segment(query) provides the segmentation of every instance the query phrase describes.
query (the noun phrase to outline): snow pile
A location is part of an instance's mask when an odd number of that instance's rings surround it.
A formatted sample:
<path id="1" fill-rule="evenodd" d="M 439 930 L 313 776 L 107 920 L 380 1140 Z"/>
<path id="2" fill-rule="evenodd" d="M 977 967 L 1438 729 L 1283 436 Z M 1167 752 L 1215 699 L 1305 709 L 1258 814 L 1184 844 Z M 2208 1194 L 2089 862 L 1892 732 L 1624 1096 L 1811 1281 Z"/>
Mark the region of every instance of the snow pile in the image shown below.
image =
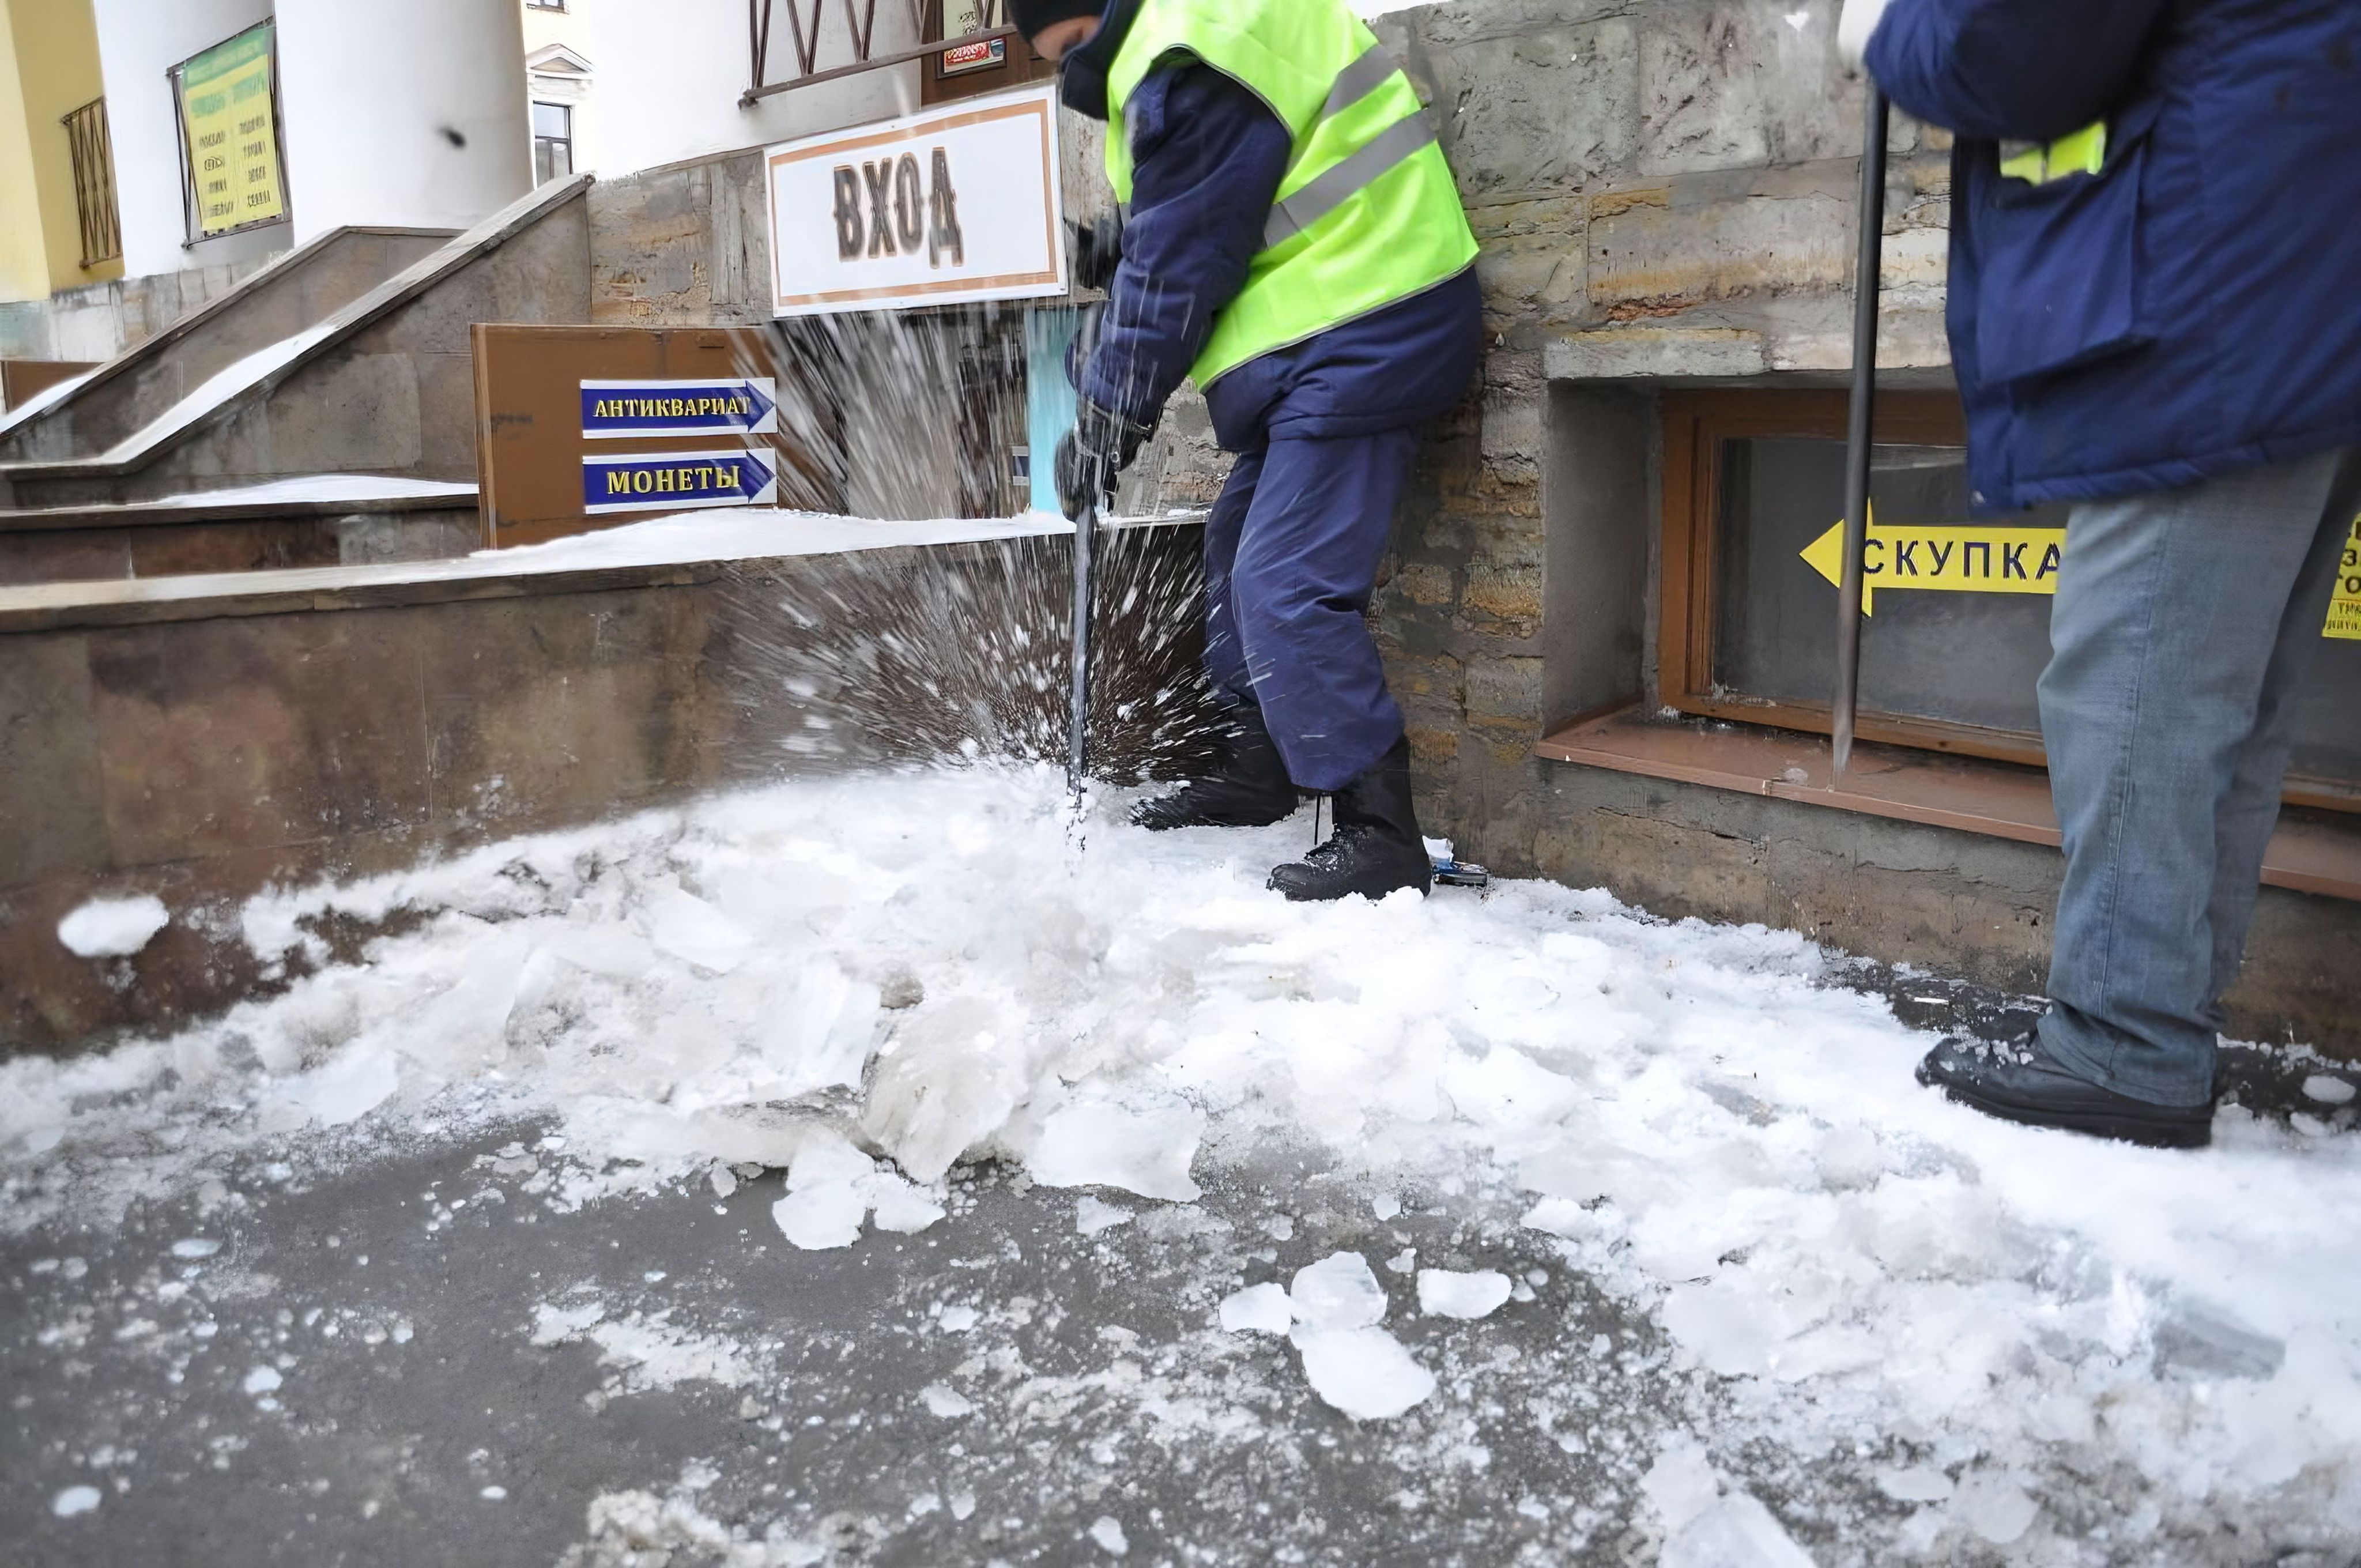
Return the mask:
<path id="1" fill-rule="evenodd" d="M 91 899 L 61 918 L 57 928 L 58 939 L 71 951 L 82 958 L 126 957 L 137 954 L 169 922 L 169 914 L 160 900 L 150 894 Z"/>
<path id="2" fill-rule="evenodd" d="M 2344 1077 L 2323 1071 L 2306 1135 L 2226 1108 L 2205 1153 L 2147 1151 L 2011 1128 L 1949 1105 L 1909 1079 L 1927 1039 L 1898 1026 L 1883 1003 L 1830 985 L 1819 952 L 1794 935 L 1648 920 L 1599 895 L 1532 883 L 1327 907 L 1289 905 L 1261 888 L 1268 866 L 1301 850 L 1303 822 L 1258 832 L 1146 835 L 1120 827 L 1116 799 L 1075 833 L 1052 772 L 978 770 L 811 781 L 500 847 L 346 887 L 296 889 L 254 901 L 244 927 L 258 954 L 327 959 L 316 927 L 405 920 L 356 967 L 325 969 L 214 1024 L 95 1058 L 0 1067 L 0 1151 L 11 1182 L 5 1223 L 129 1201 L 224 1142 L 427 1125 L 456 1105 L 555 1118 L 573 1168 L 545 1190 L 555 1203 L 753 1162 L 789 1172 L 778 1227 L 799 1246 L 937 1223 L 953 1162 L 994 1157 L 1076 1192 L 1075 1229 L 1148 1223 L 1222 1180 L 1226 1152 L 1269 1135 L 1323 1144 L 1358 1211 L 1387 1217 L 1448 1180 L 1505 1205 L 1593 1288 L 1654 1319 L 1732 1411 L 1713 1452 L 1754 1442 L 1859 1470 L 1861 1489 L 1908 1510 L 1893 1558 L 2033 1548 L 2080 1530 L 2064 1509 L 2075 1497 L 2107 1498 L 2125 1551 L 2180 1518 L 2247 1509 L 2328 1536 L 2361 1531 L 2361 1143 Z M 1287 1335 L 1313 1393 L 1356 1419 L 1432 1420 L 1422 1334 L 1531 1311 L 1505 1275 L 1420 1270 L 1407 1252 L 1384 1266 L 1416 1279 L 1421 1316 L 1391 1332 L 1372 1253 L 1344 1252 L 1219 1304 L 1222 1329 Z M 1784 1563 L 1776 1519 L 1708 1473 L 1662 1520 L 1668 1561 Z M 610 1327 L 618 1354 L 654 1352 Z"/>

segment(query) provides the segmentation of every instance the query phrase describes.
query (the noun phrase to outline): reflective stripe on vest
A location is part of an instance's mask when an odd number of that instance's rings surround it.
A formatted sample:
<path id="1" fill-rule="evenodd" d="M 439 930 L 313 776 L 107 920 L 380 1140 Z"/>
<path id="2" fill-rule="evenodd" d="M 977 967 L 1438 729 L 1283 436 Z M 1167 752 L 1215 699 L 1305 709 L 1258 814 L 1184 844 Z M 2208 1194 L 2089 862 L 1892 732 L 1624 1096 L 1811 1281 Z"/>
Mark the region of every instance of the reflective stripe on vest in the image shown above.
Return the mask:
<path id="1" fill-rule="evenodd" d="M 1409 79 L 1345 0 L 1143 0 L 1109 73 L 1108 172 L 1119 202 L 1127 206 L 1133 191 L 1126 106 L 1149 71 L 1176 53 L 1193 58 L 1246 85 L 1289 127 L 1290 156 L 1244 288 L 1217 317 L 1191 373 L 1201 389 L 1229 368 L 1423 290 L 1465 269 L 1477 251 L 1443 155 Z"/>
<path id="2" fill-rule="evenodd" d="M 2003 142 L 2000 170 L 2004 177 L 2023 180 L 2037 186 L 2075 174 L 2098 174 L 2104 166 L 2107 144 L 2107 126 L 2103 119 L 2045 145 Z"/>
<path id="3" fill-rule="evenodd" d="M 1422 115 L 1414 115 L 1397 121 L 1360 148 L 1274 204 L 1264 236 L 1265 247 L 1275 247 L 1311 226 L 1362 189 L 1436 138 Z"/>

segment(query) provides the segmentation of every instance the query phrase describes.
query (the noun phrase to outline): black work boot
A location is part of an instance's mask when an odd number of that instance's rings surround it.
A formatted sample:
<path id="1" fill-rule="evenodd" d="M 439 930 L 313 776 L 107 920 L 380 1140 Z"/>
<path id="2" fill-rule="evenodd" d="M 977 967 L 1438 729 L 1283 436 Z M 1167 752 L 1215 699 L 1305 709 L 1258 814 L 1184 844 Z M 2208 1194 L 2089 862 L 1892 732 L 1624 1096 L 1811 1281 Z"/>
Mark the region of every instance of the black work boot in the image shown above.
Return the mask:
<path id="1" fill-rule="evenodd" d="M 2059 1128 L 2151 1146 L 2175 1148 L 2202 1147 L 2211 1143 L 2212 1104 L 2184 1107 L 2159 1104 L 2119 1093 L 2072 1075 L 2047 1051 L 2036 1030 L 1998 1044 L 1947 1037 L 1928 1052 L 1915 1071 L 1919 1083 L 1940 1088 L 1952 1099 L 1999 1119 L 2033 1126 Z"/>
<path id="2" fill-rule="evenodd" d="M 1169 794 L 1136 803 L 1129 813 L 1133 824 L 1156 831 L 1194 826 L 1259 827 L 1279 822 L 1293 813 L 1301 801 L 1257 704 L 1240 701 L 1224 716 L 1219 750 L 1211 771 Z"/>
<path id="3" fill-rule="evenodd" d="M 1431 887 L 1433 869 L 1414 815 L 1411 785 L 1409 744 L 1403 737 L 1371 768 L 1334 795 L 1334 830 L 1331 838 L 1308 853 L 1304 861 L 1275 868 L 1267 883 L 1292 901 L 1328 901 L 1357 893 L 1375 901 L 1400 888 L 1415 888 L 1423 897 Z"/>

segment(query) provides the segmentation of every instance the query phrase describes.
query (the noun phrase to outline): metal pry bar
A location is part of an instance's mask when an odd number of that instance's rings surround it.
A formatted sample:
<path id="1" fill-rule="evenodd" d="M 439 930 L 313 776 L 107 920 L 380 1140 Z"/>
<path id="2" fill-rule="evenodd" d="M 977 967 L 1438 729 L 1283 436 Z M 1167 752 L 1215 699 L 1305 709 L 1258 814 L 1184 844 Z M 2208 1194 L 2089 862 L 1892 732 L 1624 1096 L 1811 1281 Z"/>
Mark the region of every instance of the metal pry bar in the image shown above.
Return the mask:
<path id="1" fill-rule="evenodd" d="M 1094 499 L 1076 523 L 1073 546 L 1073 598 L 1067 778 L 1070 792 L 1079 804 L 1084 790 L 1087 759 L 1091 648 L 1090 640 L 1095 535 L 1098 528 L 1098 507 Z"/>
<path id="2" fill-rule="evenodd" d="M 1834 773 L 1847 773 L 1853 745 L 1858 703 L 1860 643 L 1869 504 L 1888 116 L 1885 95 L 1874 81 L 1866 81 L 1863 140 L 1860 167 L 1859 224 L 1854 283 L 1853 362 L 1847 433 L 1846 509 L 1839 607 L 1836 684 L 1831 713 Z"/>

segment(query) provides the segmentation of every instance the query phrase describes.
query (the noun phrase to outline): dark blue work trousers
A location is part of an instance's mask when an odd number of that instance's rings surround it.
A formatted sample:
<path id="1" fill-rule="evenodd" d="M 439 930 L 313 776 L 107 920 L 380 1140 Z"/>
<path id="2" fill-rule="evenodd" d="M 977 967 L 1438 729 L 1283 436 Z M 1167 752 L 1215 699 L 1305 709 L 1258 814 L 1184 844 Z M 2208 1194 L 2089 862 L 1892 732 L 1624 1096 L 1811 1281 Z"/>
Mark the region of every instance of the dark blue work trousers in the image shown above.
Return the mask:
<path id="1" fill-rule="evenodd" d="M 1240 455 L 1205 527 L 1206 665 L 1217 699 L 1257 701 L 1293 783 L 1305 789 L 1334 792 L 1370 768 L 1404 734 L 1401 715 L 1387 690 L 1381 661 L 1364 620 L 1397 502 L 1421 438 L 1415 427 L 1400 427 L 1367 434 L 1318 438 L 1279 438 Z"/>

